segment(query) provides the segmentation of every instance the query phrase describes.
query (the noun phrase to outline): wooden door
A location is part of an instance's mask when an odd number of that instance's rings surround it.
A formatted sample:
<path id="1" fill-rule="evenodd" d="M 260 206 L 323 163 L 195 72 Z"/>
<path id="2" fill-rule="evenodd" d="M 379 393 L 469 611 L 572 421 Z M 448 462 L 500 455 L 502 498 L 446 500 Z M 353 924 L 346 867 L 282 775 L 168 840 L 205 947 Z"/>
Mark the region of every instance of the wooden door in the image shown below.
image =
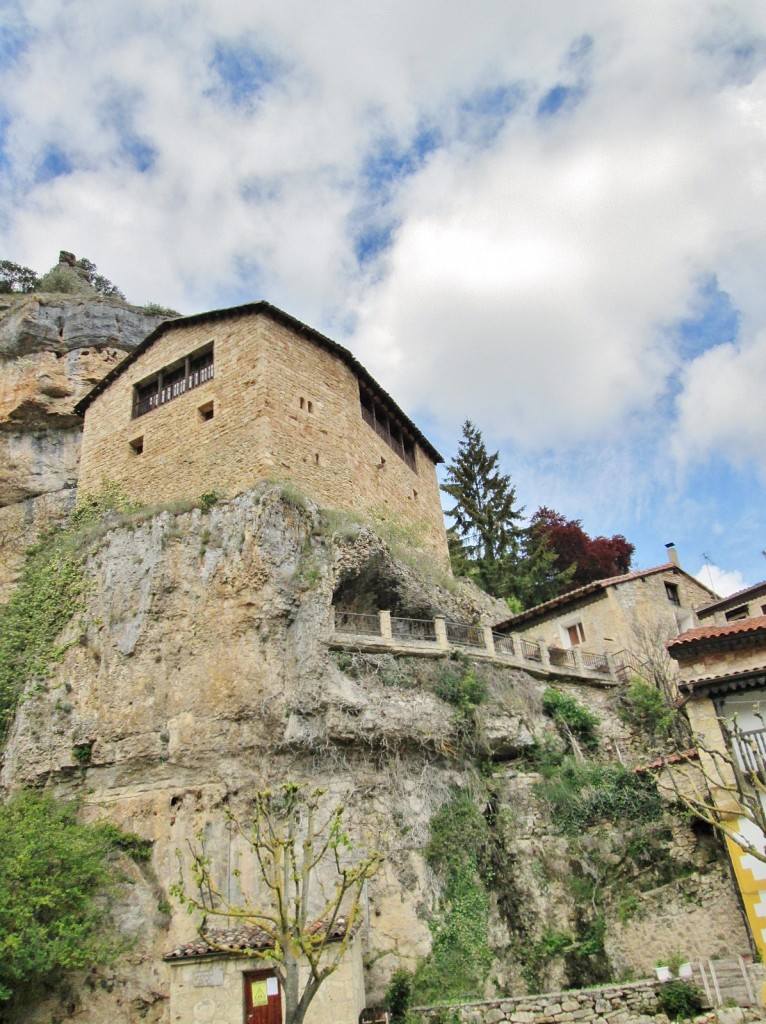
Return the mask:
<path id="1" fill-rule="evenodd" d="M 280 989 L 278 980 L 271 970 L 247 972 L 243 974 L 244 992 L 245 1024 L 282 1024 L 282 1017 Z"/>

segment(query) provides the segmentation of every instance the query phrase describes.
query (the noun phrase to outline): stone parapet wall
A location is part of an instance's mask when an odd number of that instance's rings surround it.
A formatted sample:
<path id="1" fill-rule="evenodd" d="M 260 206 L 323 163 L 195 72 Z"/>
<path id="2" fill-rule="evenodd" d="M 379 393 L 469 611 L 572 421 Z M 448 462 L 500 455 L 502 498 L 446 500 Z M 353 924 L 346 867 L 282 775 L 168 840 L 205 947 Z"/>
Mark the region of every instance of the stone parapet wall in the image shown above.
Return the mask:
<path id="1" fill-rule="evenodd" d="M 652 978 L 640 981 L 583 990 L 573 990 L 469 1003 L 446 1008 L 448 1013 L 457 1012 L 460 1024 L 571 1024 L 653 1024 L 668 1024 L 668 1016 L 658 1011 L 658 996 L 662 985 Z M 710 1011 L 694 1019 L 696 1024 L 741 1024 L 762 1019 L 764 1013 L 760 1009 L 733 1007 Z M 438 1024 L 444 1019 L 445 1007 L 416 1007 L 415 1011 L 425 1023 Z"/>

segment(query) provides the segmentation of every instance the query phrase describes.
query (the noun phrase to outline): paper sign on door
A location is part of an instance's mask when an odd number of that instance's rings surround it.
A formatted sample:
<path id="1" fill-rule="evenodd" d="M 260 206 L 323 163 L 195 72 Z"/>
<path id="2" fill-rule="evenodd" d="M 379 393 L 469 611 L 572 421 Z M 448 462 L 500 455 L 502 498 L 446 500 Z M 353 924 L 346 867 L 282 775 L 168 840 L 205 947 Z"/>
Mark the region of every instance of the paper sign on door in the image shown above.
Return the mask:
<path id="1" fill-rule="evenodd" d="M 267 1005 L 268 999 L 267 985 L 266 980 L 253 980 L 251 983 L 251 1001 L 253 1007 Z"/>
<path id="2" fill-rule="evenodd" d="M 266 980 L 266 990 L 268 996 L 273 996 L 278 995 L 278 979 L 275 977 L 268 977 Z"/>

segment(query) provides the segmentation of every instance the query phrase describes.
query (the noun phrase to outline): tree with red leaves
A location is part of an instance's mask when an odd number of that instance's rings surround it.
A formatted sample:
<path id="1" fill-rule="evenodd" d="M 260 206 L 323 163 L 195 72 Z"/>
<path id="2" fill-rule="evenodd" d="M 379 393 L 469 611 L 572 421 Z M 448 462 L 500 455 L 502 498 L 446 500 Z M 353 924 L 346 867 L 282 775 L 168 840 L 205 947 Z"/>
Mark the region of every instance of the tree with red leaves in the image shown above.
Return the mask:
<path id="1" fill-rule="evenodd" d="M 574 565 L 575 570 L 567 589 L 573 589 L 594 581 L 629 572 L 635 547 L 622 535 L 590 537 L 583 528 L 580 520 L 568 520 L 561 514 L 544 506 L 537 510 L 530 522 L 530 533 L 541 543 L 547 543 L 548 547 L 556 556 L 554 567 L 561 572 Z"/>

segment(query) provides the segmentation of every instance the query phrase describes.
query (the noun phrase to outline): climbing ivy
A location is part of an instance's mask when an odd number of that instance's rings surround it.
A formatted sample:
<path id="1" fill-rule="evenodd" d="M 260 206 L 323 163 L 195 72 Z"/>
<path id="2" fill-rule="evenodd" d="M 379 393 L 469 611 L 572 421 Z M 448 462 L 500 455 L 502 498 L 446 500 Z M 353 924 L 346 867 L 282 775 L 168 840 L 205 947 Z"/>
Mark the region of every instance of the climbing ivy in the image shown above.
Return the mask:
<path id="1" fill-rule="evenodd" d="M 29 683 L 45 678 L 67 648 L 57 643 L 61 633 L 81 606 L 84 594 L 85 577 L 83 563 L 86 540 L 105 513 L 112 511 L 124 513 L 134 511 L 136 507 L 126 499 L 115 485 L 106 485 L 97 493 L 84 496 L 62 524 L 42 534 L 38 542 L 28 549 L 17 586 L 8 602 L 0 611 L 0 740 L 4 737 L 12 721 L 19 697 Z"/>
<path id="2" fill-rule="evenodd" d="M 430 825 L 430 837 L 425 852 L 428 865 L 439 874 L 443 884 L 441 908 L 431 923 L 433 938 L 431 953 L 418 964 L 413 980 L 413 1001 L 424 1003 L 481 997 L 493 955 L 488 943 L 489 897 L 486 884 L 489 879 L 489 830 L 484 817 L 468 795 L 459 792 L 433 816 Z"/>
<path id="3" fill-rule="evenodd" d="M 67 531 L 59 530 L 48 534 L 29 550 L 16 590 L 0 613 L 0 738 L 5 735 L 13 717 L 19 696 L 29 682 L 45 677 L 54 663 L 62 656 L 64 649 L 55 642 L 82 602 L 84 580 L 82 556 L 67 543 Z"/>

